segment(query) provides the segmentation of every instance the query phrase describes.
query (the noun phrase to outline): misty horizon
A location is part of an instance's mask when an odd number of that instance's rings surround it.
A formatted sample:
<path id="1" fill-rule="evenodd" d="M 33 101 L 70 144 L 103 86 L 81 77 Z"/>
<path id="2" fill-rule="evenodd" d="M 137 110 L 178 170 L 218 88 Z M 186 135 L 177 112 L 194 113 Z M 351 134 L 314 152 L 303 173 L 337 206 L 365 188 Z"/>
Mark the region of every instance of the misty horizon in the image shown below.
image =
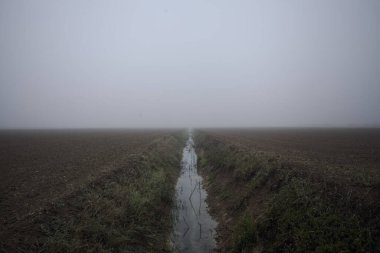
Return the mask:
<path id="1" fill-rule="evenodd" d="M 1 1 L 0 6 L 0 129 L 125 128 L 287 127 L 380 127 L 380 2 L 375 0 L 291 1 L 231 1 L 224 0 L 166 1 L 66 1 L 62 2 L 39 0 L 35 1 Z"/>

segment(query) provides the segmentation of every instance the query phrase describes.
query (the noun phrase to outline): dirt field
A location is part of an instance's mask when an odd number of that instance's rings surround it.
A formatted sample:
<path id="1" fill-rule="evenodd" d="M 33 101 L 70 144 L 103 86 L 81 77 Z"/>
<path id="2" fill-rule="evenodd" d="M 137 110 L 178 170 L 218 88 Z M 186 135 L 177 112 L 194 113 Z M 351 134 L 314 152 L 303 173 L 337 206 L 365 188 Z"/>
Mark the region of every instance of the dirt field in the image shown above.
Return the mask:
<path id="1" fill-rule="evenodd" d="M 206 179 L 211 211 L 217 218 L 219 225 L 217 229 L 219 249 L 223 252 L 230 250 L 236 252 L 379 252 L 380 224 L 379 214 L 380 208 L 378 201 L 380 197 L 380 129 L 205 129 L 198 132 L 195 138 L 200 161 L 200 170 Z"/>
<path id="2" fill-rule="evenodd" d="M 37 217 L 59 202 L 72 202 L 89 189 L 89 184 L 93 186 L 93 182 L 96 182 L 94 190 L 102 192 L 104 183 L 118 182 L 119 178 L 125 177 L 127 171 L 136 166 L 136 160 L 146 159 L 148 164 L 138 165 L 144 169 L 150 171 L 146 166 L 155 159 L 159 162 L 167 156 L 176 155 L 181 149 L 183 143 L 170 141 L 170 144 L 166 144 L 166 137 L 178 135 L 179 130 L 51 130 L 17 131 L 0 131 L 0 224 L 1 230 L 0 239 L 9 241 L 12 234 L 20 232 L 18 226 L 25 227 L 30 217 Z M 167 145 L 170 153 L 166 151 L 160 158 L 148 158 L 160 150 L 159 142 L 163 146 Z M 130 182 L 119 183 L 121 188 L 126 184 L 132 185 L 142 177 L 138 175 Z M 173 159 L 166 162 L 178 161 L 178 163 L 166 167 L 179 169 L 179 157 Z M 28 232 L 22 231 L 21 239 L 24 239 Z M 13 243 L 12 247 L 17 247 L 17 243 Z M 174 190 L 174 182 L 170 181 Z M 115 172 L 118 176 L 113 179 Z M 118 198 L 111 198 L 112 202 Z M 112 210 L 112 205 L 107 208 Z M 126 189 L 126 193 L 132 191 Z M 71 212 L 76 209 L 67 210 Z M 153 170 L 149 175 L 154 174 Z M 62 215 L 67 217 L 67 213 Z"/>

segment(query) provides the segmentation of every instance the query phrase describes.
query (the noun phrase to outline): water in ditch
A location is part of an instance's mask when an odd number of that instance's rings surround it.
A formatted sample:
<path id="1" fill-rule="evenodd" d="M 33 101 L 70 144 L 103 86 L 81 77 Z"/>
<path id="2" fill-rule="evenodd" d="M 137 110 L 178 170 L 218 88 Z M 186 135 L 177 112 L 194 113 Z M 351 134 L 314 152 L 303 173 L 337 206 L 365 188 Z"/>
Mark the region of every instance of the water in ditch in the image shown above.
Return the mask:
<path id="1" fill-rule="evenodd" d="M 202 183 L 203 179 L 197 172 L 197 156 L 195 152 L 193 139 L 191 133 L 189 133 L 189 137 L 184 148 L 183 153 L 181 173 L 176 185 L 176 208 L 174 212 L 175 222 L 172 239 L 175 252 L 196 252 L 205 253 L 214 252 L 213 250 L 215 246 L 215 230 L 217 222 L 209 215 L 207 203 L 205 202 L 207 194 L 203 187 Z"/>

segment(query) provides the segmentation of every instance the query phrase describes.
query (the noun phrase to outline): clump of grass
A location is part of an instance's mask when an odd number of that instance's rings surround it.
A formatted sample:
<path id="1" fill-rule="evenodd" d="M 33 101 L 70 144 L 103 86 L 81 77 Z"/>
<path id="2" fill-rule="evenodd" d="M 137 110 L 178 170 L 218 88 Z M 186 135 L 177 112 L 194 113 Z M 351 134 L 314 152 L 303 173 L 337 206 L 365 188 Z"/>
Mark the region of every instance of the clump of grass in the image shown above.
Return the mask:
<path id="1" fill-rule="evenodd" d="M 257 188 L 263 187 L 264 185 L 270 178 L 273 175 L 275 168 L 273 167 L 262 159 L 261 161 L 258 157 L 256 164 L 255 162 L 255 172 L 256 170 L 255 176 L 250 180 L 248 188 L 249 188 L 251 192 Z"/>
<path id="2" fill-rule="evenodd" d="M 242 252 L 244 253 L 251 252 L 257 241 L 257 233 L 256 226 L 252 217 L 248 214 L 244 214 L 240 220 L 235 228 L 232 236 L 234 245 L 233 246 L 233 252 L 239 253 Z"/>

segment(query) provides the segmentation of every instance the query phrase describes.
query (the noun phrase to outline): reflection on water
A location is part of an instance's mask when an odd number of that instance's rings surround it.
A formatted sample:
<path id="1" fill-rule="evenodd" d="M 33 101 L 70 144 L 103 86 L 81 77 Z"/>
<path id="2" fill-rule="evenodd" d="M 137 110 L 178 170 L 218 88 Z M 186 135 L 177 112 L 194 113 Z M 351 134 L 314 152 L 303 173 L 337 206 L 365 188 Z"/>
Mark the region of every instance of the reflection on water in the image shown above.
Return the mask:
<path id="1" fill-rule="evenodd" d="M 202 177 L 197 174 L 197 156 L 195 152 L 193 139 L 190 133 L 185 147 L 183 151 L 182 166 L 181 174 L 177 182 L 176 189 L 176 202 L 177 206 L 175 212 L 176 221 L 174 227 L 173 241 L 175 249 L 175 252 L 213 252 L 213 248 L 215 247 L 215 241 L 214 237 L 215 233 L 216 221 L 209 215 L 207 205 L 205 201 L 207 194 L 202 185 Z"/>

